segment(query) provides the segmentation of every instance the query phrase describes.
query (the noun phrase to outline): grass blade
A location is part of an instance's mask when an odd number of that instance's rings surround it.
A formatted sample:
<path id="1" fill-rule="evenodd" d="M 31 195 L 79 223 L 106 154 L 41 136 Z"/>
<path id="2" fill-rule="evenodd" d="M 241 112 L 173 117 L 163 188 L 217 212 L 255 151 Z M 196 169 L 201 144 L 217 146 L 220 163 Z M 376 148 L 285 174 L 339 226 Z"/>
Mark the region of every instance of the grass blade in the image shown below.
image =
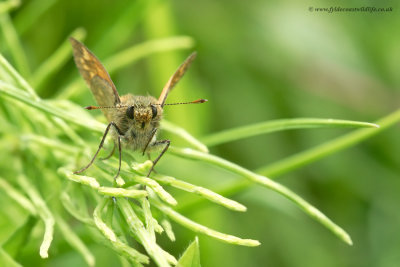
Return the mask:
<path id="1" fill-rule="evenodd" d="M 22 88 L 29 93 L 31 97 L 35 100 L 39 100 L 39 98 L 34 90 L 27 82 L 11 65 L 0 53 L 0 66 L 2 70 L 2 71 L 6 72 L 8 77 L 13 80 L 14 84 L 12 85 L 17 86 L 18 86 Z M 2 80 L 5 81 L 4 77 Z M 3 82 L 3 84 L 7 84 L 5 83 Z"/>
<path id="2" fill-rule="evenodd" d="M 35 216 L 37 215 L 37 213 L 36 209 L 30 200 L 28 199 L 16 189 L 12 186 L 4 179 L 0 177 L 0 188 L 2 188 L 5 194 L 6 194 L 12 199 L 17 202 L 17 203 L 31 214 Z"/>
<path id="3" fill-rule="evenodd" d="M 72 51 L 70 43 L 68 37 L 55 52 L 44 62 L 39 66 L 35 72 L 32 77 L 32 85 L 39 94 L 43 89 L 43 85 L 51 76 L 59 71 L 66 62 L 70 59 L 72 55 Z M 79 28 L 75 30 L 69 35 L 81 41 L 86 35 L 86 31 L 81 28 Z"/>
<path id="4" fill-rule="evenodd" d="M 117 203 L 118 207 L 120 210 L 130 228 L 132 233 L 141 241 L 141 243 L 148 253 L 157 264 L 158 266 L 163 267 L 168 267 L 170 266 L 162 250 L 158 246 L 152 239 L 148 232 L 145 229 L 143 224 L 137 216 L 126 199 L 122 198 L 118 198 Z"/>
<path id="5" fill-rule="evenodd" d="M 0 80 L 0 93 L 7 95 L 7 96 L 26 104 L 48 114 L 55 116 L 69 122 L 83 127 L 89 129 L 100 132 L 103 132 L 105 128 L 105 125 L 94 120 L 87 120 L 82 117 L 78 119 L 76 117 L 72 116 L 68 113 L 45 101 L 39 99 L 37 100 L 32 99 L 30 95 L 10 84 L 5 83 Z"/>
<path id="6" fill-rule="evenodd" d="M 17 256 L 29 239 L 36 224 L 38 220 L 36 217 L 32 216 L 28 216 L 24 223 L 14 231 L 14 233 L 1 245 L 2 247 L 10 256 L 15 257 Z M 0 266 L 4 266 L 2 265 L 0 264 Z"/>
<path id="7" fill-rule="evenodd" d="M 122 255 L 126 256 L 129 259 L 135 262 L 143 263 L 148 264 L 150 259 L 145 255 L 128 246 L 128 245 L 122 242 L 118 239 L 116 235 L 112 229 L 108 227 L 101 217 L 101 212 L 109 202 L 110 198 L 103 198 L 101 202 L 99 203 L 95 209 L 93 216 L 96 226 L 104 236 L 107 239 L 112 243 L 114 249 Z"/>
<path id="8" fill-rule="evenodd" d="M 35 22 L 49 9 L 59 0 L 47 0 L 45 1 L 27 1 L 25 4 L 24 8 L 19 11 L 16 17 L 15 22 L 16 28 L 19 35 L 22 35 L 35 25 Z"/>
<path id="9" fill-rule="evenodd" d="M 21 187 L 27 194 L 33 203 L 36 208 L 37 212 L 40 217 L 44 222 L 45 226 L 44 236 L 43 241 L 40 247 L 40 256 L 43 258 L 48 258 L 48 251 L 53 240 L 54 228 L 55 221 L 53 216 L 42 197 L 40 195 L 36 190 L 34 186 L 31 185 L 27 178 L 23 175 L 18 175 L 17 180 Z"/>
<path id="10" fill-rule="evenodd" d="M 244 168 L 233 163 L 213 155 L 208 154 L 189 149 L 179 149 L 174 147 L 170 147 L 169 151 L 175 155 L 186 158 L 199 160 L 210 163 L 242 176 L 255 183 L 270 189 L 280 194 L 290 200 L 311 217 L 326 227 L 338 237 L 351 246 L 352 243 L 350 236 L 341 228 L 333 222 L 321 212 L 290 190 L 282 185 L 266 177 L 252 172 Z"/>
<path id="11" fill-rule="evenodd" d="M 16 67 L 23 77 L 30 77 L 30 71 L 27 58 L 25 52 L 19 39 L 19 36 L 16 31 L 10 17 L 7 13 L 2 13 L 4 14 L 0 14 L 0 26 L 3 32 L 4 37 L 2 41 L 6 44 L 8 49 L 14 60 Z"/>
<path id="12" fill-rule="evenodd" d="M 195 237 L 195 239 L 184 252 L 178 262 L 177 267 L 201 267 L 200 260 L 200 253 L 198 237 Z"/>
<path id="13" fill-rule="evenodd" d="M 127 189 L 120 188 L 106 187 L 102 187 L 98 188 L 98 193 L 108 196 L 120 197 L 135 198 L 144 198 L 149 195 L 148 194 L 147 192 L 143 190 Z"/>
<path id="14" fill-rule="evenodd" d="M 200 151 L 207 153 L 209 152 L 207 146 L 194 137 L 184 129 L 164 119 L 161 123 L 161 128 L 174 134 L 180 137 L 186 141 L 192 146 Z"/>
<path id="15" fill-rule="evenodd" d="M 250 239 L 242 239 L 238 237 L 226 234 L 219 232 L 197 223 L 187 218 L 175 211 L 171 208 L 165 205 L 154 199 L 152 199 L 152 204 L 158 209 L 168 216 L 172 220 L 193 231 L 197 233 L 201 233 L 224 242 L 236 245 L 247 246 L 251 247 L 260 245 L 259 241 Z"/>
<path id="16" fill-rule="evenodd" d="M 74 248 L 81 254 L 85 261 L 89 266 L 95 266 L 95 259 L 93 255 L 82 241 L 72 230 L 69 226 L 61 217 L 57 216 L 55 217 L 56 221 L 58 228 L 59 226 L 60 231 L 63 235 L 65 240 Z"/>
<path id="17" fill-rule="evenodd" d="M 6 1 L 0 2 L 0 16 L 3 13 L 7 13 L 12 10 L 19 6 L 20 6 L 21 3 L 20 0 L 10 0 Z"/>
<path id="18" fill-rule="evenodd" d="M 14 267 L 22 267 L 22 265 L 17 262 L 1 247 L 0 248 L 0 264 L 1 266 Z"/>
<path id="19" fill-rule="evenodd" d="M 271 165 L 268 165 L 257 170 L 255 172 L 274 178 L 311 163 L 335 153 L 355 145 L 365 140 L 382 132 L 400 122 L 400 108 L 375 123 L 380 126 L 378 129 L 360 129 L 332 140 L 327 143 L 325 143 L 277 162 Z M 216 190 L 217 193 L 227 196 L 231 196 L 243 191 L 254 184 L 244 177 L 243 179 L 237 180 Z M 204 203 L 204 199 L 198 199 L 193 201 L 187 201 L 184 206 L 181 206 L 179 210 L 190 209 L 203 203 Z"/>
<path id="20" fill-rule="evenodd" d="M 196 194 L 209 200 L 213 202 L 223 206 L 229 209 L 242 212 L 246 211 L 246 207 L 243 205 L 233 200 L 224 197 L 206 188 L 194 185 L 184 181 L 176 179 L 176 178 L 159 174 L 153 174 L 152 178 L 163 184 L 166 184 L 179 189 L 192 193 Z"/>
<path id="21" fill-rule="evenodd" d="M 294 119 L 287 119 L 268 121 L 226 130 L 207 136 L 201 139 L 206 145 L 211 146 L 217 145 L 246 138 L 268 133 L 292 129 L 320 128 L 359 127 L 377 128 L 380 127 L 376 124 L 364 122 L 346 120 L 328 119 L 306 118 L 296 118 Z"/>

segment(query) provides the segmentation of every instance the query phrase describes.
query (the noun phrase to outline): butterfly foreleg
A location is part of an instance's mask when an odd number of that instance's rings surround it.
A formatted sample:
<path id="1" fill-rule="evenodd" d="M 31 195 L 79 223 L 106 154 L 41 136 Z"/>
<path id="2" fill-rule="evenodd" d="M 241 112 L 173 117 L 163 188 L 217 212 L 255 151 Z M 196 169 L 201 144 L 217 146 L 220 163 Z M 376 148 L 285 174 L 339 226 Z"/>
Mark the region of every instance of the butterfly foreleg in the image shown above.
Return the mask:
<path id="1" fill-rule="evenodd" d="M 81 173 L 90 167 L 93 163 L 104 144 L 106 138 L 108 134 L 111 127 L 112 125 L 117 132 L 118 134 L 117 140 L 118 142 L 119 154 L 119 166 L 117 175 L 114 177 L 117 178 L 118 176 L 120 171 L 121 165 L 121 143 L 120 139 L 122 135 L 123 135 L 118 127 L 114 122 L 110 122 L 107 127 L 104 133 L 101 141 L 97 150 L 95 154 L 87 166 L 86 166 L 80 170 L 74 172 L 74 174 L 78 174 Z"/>
<path id="2" fill-rule="evenodd" d="M 149 145 L 152 149 L 157 147 L 164 146 L 161 152 L 158 156 L 153 162 L 153 164 L 149 171 L 147 175 L 148 178 L 149 176 L 153 170 L 155 166 L 160 159 L 163 155 L 168 149 L 170 145 L 170 140 L 166 139 L 167 140 L 160 140 L 156 141 L 153 143 L 149 144 Z"/>

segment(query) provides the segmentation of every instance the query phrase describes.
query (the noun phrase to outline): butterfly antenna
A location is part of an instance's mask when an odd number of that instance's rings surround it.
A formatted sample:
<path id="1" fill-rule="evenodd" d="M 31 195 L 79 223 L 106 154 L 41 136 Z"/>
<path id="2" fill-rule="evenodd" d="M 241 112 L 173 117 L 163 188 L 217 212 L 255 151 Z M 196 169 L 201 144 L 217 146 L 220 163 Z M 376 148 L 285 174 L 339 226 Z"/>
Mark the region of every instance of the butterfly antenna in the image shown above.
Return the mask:
<path id="1" fill-rule="evenodd" d="M 204 103 L 208 101 L 207 99 L 199 99 L 192 101 L 188 102 L 184 102 L 172 103 L 168 103 L 164 104 L 165 106 L 168 105 L 175 105 L 190 104 L 199 104 Z"/>
<path id="2" fill-rule="evenodd" d="M 129 106 L 124 106 L 118 105 L 120 106 L 88 106 L 84 108 L 88 110 L 103 109 L 107 109 L 120 108 L 127 107 Z"/>

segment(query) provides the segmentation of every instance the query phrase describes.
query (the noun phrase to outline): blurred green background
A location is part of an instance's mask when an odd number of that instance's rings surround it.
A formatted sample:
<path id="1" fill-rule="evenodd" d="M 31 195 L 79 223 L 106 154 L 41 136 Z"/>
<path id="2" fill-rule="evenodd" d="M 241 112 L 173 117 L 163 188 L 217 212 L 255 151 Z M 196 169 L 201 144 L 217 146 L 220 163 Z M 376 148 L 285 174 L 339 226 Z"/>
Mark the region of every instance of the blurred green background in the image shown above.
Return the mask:
<path id="1" fill-rule="evenodd" d="M 185 77 L 170 95 L 167 102 L 179 102 L 202 98 L 210 100 L 207 104 L 168 107 L 165 117 L 198 137 L 233 127 L 275 119 L 305 117 L 347 119 L 373 122 L 399 108 L 400 19 L 397 2 L 391 1 L 209 1 L 163 1 L 159 0 L 123 1 L 31 0 L 23 3 L 9 14 L 22 45 L 21 62 L 26 58 L 29 66 L 20 66 L 21 73 L 31 82 L 33 73 L 46 61 L 74 30 L 80 27 L 86 29 L 85 43 L 102 61 L 130 46 L 155 39 L 181 35 L 193 37 L 194 49 L 156 53 L 119 70 L 111 75 L 121 95 L 126 93 L 158 95 L 171 74 L 191 51 L 197 50 L 198 57 Z M 398 125 L 356 146 L 276 178 L 317 207 L 350 234 L 355 244 L 350 248 L 284 198 L 266 189 L 255 186 L 230 196 L 249 207 L 247 213 L 236 213 L 208 203 L 186 211 L 185 215 L 212 228 L 243 237 L 259 240 L 263 244 L 255 248 L 233 246 L 200 235 L 201 261 L 204 266 L 399 266 L 400 262 L 400 178 L 400 129 Z M 211 148 L 211 152 L 252 170 L 256 169 L 349 132 L 352 129 L 311 129 L 280 132 L 233 142 Z M 200 163 L 187 161 L 168 155 L 158 165 L 160 171 L 212 189 L 220 187 L 238 177 Z M 38 253 L 40 234 L 37 239 L 29 241 L 17 260 L 27 266 L 86 266 L 81 257 L 56 235 L 49 259 L 41 260 Z M 47 99 L 60 98 L 68 84 L 79 75 L 70 57 L 64 66 L 35 88 L 41 97 Z M 0 194 L 0 243 L 18 226 L 14 223 L 26 215 L 8 198 Z M 173 223 L 178 241 L 171 243 L 161 236 L 161 244 L 175 256 L 179 255 L 196 235 Z M 373 13 L 343 13 L 311 12 L 309 8 L 328 7 L 332 6 L 351 7 L 393 7 L 393 12 Z M 85 242 L 97 257 L 97 266 L 118 266 L 119 262 L 113 252 L 88 238 Z M 88 88 L 83 89 L 66 97 L 81 106 L 95 105 Z M 19 59 L 13 58 L 9 46 L 10 36 L 3 31 L 0 37 L 0 52 L 17 67 Z M 7 154 L 0 155 L 0 176 L 6 176 L 14 156 Z M 91 139 L 93 152 L 100 136 L 88 135 Z M 173 136 L 168 136 L 176 146 L 180 144 Z M 80 227 L 76 224 L 75 229 L 81 236 Z M 93 113 L 101 119 L 101 112 Z"/>

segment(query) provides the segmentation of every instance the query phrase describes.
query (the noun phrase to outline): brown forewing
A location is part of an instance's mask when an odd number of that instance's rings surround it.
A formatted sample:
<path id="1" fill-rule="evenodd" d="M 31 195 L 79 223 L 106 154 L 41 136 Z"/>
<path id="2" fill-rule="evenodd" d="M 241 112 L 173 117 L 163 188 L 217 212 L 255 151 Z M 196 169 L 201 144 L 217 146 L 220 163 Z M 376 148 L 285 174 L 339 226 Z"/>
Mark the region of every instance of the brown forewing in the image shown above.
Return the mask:
<path id="1" fill-rule="evenodd" d="M 91 90 L 94 96 L 96 101 L 99 106 L 114 106 L 120 103 L 121 101 L 115 86 L 107 72 L 104 67 L 94 54 L 90 52 L 88 48 L 74 38 L 69 38 L 73 48 L 74 60 L 78 68 L 81 75 L 84 79 Z M 110 122 L 112 119 L 112 109 L 102 109 L 103 113 Z"/>
<path id="2" fill-rule="evenodd" d="M 167 99 L 168 94 L 183 76 L 192 62 L 196 57 L 197 53 L 193 51 L 193 53 L 186 58 L 186 59 L 179 67 L 176 71 L 170 78 L 164 87 L 162 91 L 158 100 L 158 103 L 163 107 L 165 103 L 166 97 Z"/>

